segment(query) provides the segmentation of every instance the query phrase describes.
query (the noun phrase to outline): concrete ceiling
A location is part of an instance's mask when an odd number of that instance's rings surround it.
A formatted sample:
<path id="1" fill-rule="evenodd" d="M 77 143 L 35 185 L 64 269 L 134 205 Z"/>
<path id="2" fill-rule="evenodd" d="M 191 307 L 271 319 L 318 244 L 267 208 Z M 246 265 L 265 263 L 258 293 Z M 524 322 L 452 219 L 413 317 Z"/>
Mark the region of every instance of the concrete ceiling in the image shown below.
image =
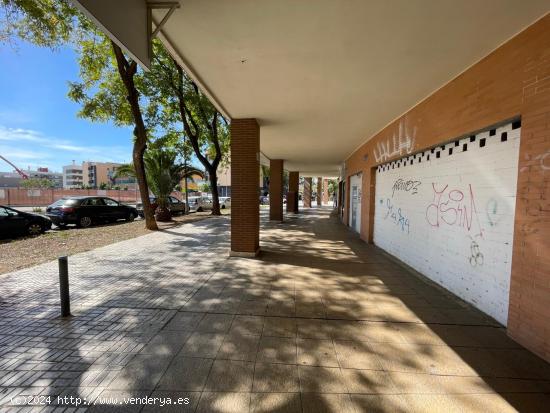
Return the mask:
<path id="1" fill-rule="evenodd" d="M 371 0 L 184 0 L 163 28 L 163 39 L 225 114 L 232 118 L 256 117 L 261 125 L 261 150 L 269 158 L 285 160 L 285 170 L 298 170 L 306 176 L 336 175 L 340 164 L 362 143 L 390 122 L 546 13 L 549 8 L 547 0 Z M 165 11 L 154 11 L 154 20 L 160 21 Z"/>

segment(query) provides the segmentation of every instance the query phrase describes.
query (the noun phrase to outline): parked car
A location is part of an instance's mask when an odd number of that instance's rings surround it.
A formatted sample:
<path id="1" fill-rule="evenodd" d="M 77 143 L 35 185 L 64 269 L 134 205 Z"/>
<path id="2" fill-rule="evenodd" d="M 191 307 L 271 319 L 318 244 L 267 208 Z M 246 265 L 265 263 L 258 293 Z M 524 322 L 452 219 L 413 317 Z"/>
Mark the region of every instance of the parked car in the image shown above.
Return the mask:
<path id="1" fill-rule="evenodd" d="M 46 209 L 46 214 L 56 226 L 63 227 L 69 224 L 75 224 L 80 227 L 88 227 L 97 222 L 114 222 L 120 219 L 128 221 L 133 221 L 138 215 L 136 208 L 122 204 L 110 198 L 105 197 L 87 196 L 76 196 L 72 197 L 61 198 Z"/>
<path id="2" fill-rule="evenodd" d="M 172 196 L 168 196 L 169 202 L 168 208 L 173 215 L 180 215 L 186 213 L 184 212 L 189 212 L 189 208 L 186 208 L 186 205 L 184 201 L 181 201 L 176 198 Z M 139 216 L 143 218 L 144 216 L 143 207 L 142 203 L 138 203 L 136 206 Z M 150 200 L 153 210 L 156 210 L 157 206 L 158 206 L 156 197 L 150 197 Z"/>
<path id="3" fill-rule="evenodd" d="M 0 237 L 5 238 L 9 238 L 22 235 L 38 235 L 50 229 L 53 223 L 47 218 L 41 215 L 19 211 L 15 210 L 15 209 L 0 205 Z"/>
<path id="4" fill-rule="evenodd" d="M 188 197 L 190 211 L 202 212 L 203 211 L 207 210 L 211 210 L 213 206 L 213 202 L 211 198 L 203 196 L 195 196 L 193 197 Z"/>
<path id="5" fill-rule="evenodd" d="M 219 198 L 220 204 L 220 208 L 222 209 L 231 208 L 231 198 L 229 197 L 221 197 Z"/>

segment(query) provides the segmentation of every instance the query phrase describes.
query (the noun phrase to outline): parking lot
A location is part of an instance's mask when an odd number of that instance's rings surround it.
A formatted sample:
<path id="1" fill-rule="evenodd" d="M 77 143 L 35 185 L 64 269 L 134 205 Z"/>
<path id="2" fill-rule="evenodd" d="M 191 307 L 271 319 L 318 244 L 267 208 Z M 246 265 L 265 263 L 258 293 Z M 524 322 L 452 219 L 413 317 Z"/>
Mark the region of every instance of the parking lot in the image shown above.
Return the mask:
<path id="1" fill-rule="evenodd" d="M 143 220 L 138 219 L 132 222 L 119 221 L 115 223 L 98 225 L 87 228 L 78 228 L 74 226 L 69 226 L 64 229 L 54 226 L 44 234 L 34 237 L 22 237 L 14 239 L 0 239 L 0 256 L 4 259 L 0 260 L 0 274 L 24 268 L 52 260 L 62 255 L 69 255 L 86 251 L 106 245 L 147 234 L 151 232 L 145 228 Z M 210 211 L 197 212 L 186 215 L 174 217 L 172 222 L 158 224 L 161 230 L 181 225 L 182 223 L 196 221 L 210 217 Z M 222 210 L 223 215 L 230 210 Z"/>

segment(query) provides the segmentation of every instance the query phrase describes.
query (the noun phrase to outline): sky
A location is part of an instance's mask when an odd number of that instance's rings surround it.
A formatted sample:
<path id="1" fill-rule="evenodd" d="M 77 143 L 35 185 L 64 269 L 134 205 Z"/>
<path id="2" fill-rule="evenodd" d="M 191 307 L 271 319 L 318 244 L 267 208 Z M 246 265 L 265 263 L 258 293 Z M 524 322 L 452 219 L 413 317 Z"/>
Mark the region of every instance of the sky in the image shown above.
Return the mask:
<path id="1" fill-rule="evenodd" d="M 118 162 L 125 163 L 131 161 L 132 139 L 132 129 L 127 127 L 118 127 L 109 123 L 95 123 L 78 117 L 79 104 L 70 101 L 67 96 L 69 81 L 78 81 L 78 66 L 75 53 L 67 48 L 55 51 L 23 43 L 14 45 L 0 45 L 0 154 L 22 169 L 44 167 L 61 173 L 62 166 L 89 160 L 101 162 Z M 0 159 L 0 172 L 13 171 L 12 167 Z"/>

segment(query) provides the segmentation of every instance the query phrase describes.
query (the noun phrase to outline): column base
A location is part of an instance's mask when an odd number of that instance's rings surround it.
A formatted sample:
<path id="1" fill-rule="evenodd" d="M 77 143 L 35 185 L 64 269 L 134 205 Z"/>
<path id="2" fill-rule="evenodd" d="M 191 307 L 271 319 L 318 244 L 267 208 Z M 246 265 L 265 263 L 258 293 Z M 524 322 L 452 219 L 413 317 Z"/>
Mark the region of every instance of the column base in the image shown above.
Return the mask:
<path id="1" fill-rule="evenodd" d="M 234 251 L 231 250 L 229 253 L 229 256 L 232 257 L 249 258 L 253 258 L 257 257 L 260 253 L 261 251 L 259 247 L 258 248 L 255 252 Z"/>

